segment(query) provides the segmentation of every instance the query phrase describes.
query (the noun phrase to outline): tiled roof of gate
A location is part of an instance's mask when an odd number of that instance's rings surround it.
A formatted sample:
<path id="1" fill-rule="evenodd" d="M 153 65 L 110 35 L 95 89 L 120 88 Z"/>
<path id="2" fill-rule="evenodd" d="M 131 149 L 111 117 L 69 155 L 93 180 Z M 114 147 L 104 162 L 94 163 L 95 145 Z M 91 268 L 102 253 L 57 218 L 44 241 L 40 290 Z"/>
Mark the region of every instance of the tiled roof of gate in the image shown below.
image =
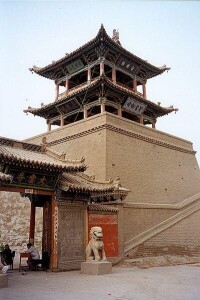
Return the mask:
<path id="1" fill-rule="evenodd" d="M 80 160 L 66 160 L 66 154 L 61 154 L 54 151 L 50 149 L 44 145 L 41 146 L 9 139 L 1 137 L 0 140 L 0 159 L 2 163 L 6 163 L 6 165 L 12 165 L 29 168 L 50 170 L 55 171 L 83 171 L 87 168 L 84 163 L 84 157 Z"/>
<path id="2" fill-rule="evenodd" d="M 108 193 L 110 194 L 115 193 L 127 195 L 129 191 L 121 186 L 120 181 L 118 176 L 115 180 L 109 179 L 111 180 L 103 182 L 97 181 L 96 181 L 94 176 L 90 176 L 84 173 L 63 173 L 59 180 L 58 184 L 61 189 L 65 191 L 73 191 L 71 190 L 78 191 L 92 194 L 95 193 L 102 194 Z"/>
<path id="3" fill-rule="evenodd" d="M 18 141 L 1 137 L 0 140 L 0 162 L 3 167 L 14 166 L 29 169 L 38 169 L 48 171 L 58 172 L 61 173 L 57 186 L 63 191 L 76 192 L 89 195 L 91 200 L 96 197 L 101 198 L 107 198 L 112 197 L 124 199 L 129 191 L 121 186 L 119 178 L 103 182 L 95 181 L 95 176 L 90 176 L 84 173 L 86 167 L 84 163 L 84 157 L 80 160 L 68 160 L 65 158 L 65 154 L 60 154 L 50 149 L 44 143 L 42 146 Z M 12 180 L 12 176 L 0 172 L 0 182 L 10 181 Z"/>

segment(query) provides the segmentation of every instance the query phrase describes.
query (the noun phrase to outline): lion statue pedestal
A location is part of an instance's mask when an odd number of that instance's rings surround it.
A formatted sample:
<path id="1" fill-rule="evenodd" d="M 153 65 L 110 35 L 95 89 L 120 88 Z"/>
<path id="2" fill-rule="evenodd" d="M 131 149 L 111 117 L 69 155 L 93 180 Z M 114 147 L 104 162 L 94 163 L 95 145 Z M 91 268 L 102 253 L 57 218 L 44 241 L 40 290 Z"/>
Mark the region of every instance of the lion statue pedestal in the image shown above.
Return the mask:
<path id="1" fill-rule="evenodd" d="M 100 227 L 92 227 L 90 231 L 90 240 L 86 248 L 86 262 L 81 263 L 81 272 L 85 274 L 98 275 L 108 274 L 112 273 L 112 263 L 111 263 L 107 261 L 104 249 L 103 237 L 102 228 Z"/>

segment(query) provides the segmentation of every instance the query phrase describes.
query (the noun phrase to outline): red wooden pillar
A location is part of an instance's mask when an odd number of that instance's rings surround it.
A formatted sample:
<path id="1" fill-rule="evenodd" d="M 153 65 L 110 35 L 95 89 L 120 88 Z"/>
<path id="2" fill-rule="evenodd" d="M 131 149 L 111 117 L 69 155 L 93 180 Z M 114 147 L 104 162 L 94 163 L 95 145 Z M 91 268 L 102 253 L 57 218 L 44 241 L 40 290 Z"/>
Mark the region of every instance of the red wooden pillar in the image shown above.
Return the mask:
<path id="1" fill-rule="evenodd" d="M 85 120 L 88 116 L 88 111 L 86 106 L 84 106 L 84 118 Z"/>
<path id="2" fill-rule="evenodd" d="M 142 84 L 143 94 L 143 98 L 146 99 L 147 98 L 146 93 L 146 84 L 144 83 Z"/>
<path id="3" fill-rule="evenodd" d="M 101 113 L 105 112 L 105 102 L 103 100 L 101 103 Z"/>
<path id="4" fill-rule="evenodd" d="M 66 93 L 67 94 L 69 90 L 69 79 L 67 78 L 65 83 Z"/>
<path id="5" fill-rule="evenodd" d="M 51 131 L 51 123 L 49 121 L 47 124 L 47 130 L 48 132 Z"/>
<path id="6" fill-rule="evenodd" d="M 104 74 L 104 62 L 102 60 L 100 63 L 100 76 Z"/>
<path id="7" fill-rule="evenodd" d="M 140 124 L 144 125 L 144 117 L 142 115 L 140 118 Z"/>
<path id="8" fill-rule="evenodd" d="M 60 85 L 56 84 L 55 91 L 55 100 L 59 99 L 58 98 L 59 92 L 59 86 Z"/>
<path id="9" fill-rule="evenodd" d="M 118 109 L 118 116 L 120 116 L 121 118 L 122 114 L 122 109 L 121 104 Z"/>
<path id="10" fill-rule="evenodd" d="M 137 92 L 137 81 L 135 77 L 133 80 L 133 88 L 134 92 Z"/>
<path id="11" fill-rule="evenodd" d="M 114 66 L 112 69 L 112 79 L 113 83 L 116 83 L 116 70 Z"/>
<path id="12" fill-rule="evenodd" d="M 87 208 L 85 214 L 85 222 L 86 226 L 85 227 L 86 231 L 85 229 L 85 246 L 87 246 L 89 241 L 89 208 Z"/>
<path id="13" fill-rule="evenodd" d="M 89 84 L 91 81 L 91 68 L 88 68 L 88 71 L 87 80 Z"/>
<path id="14" fill-rule="evenodd" d="M 32 201 L 31 203 L 31 207 L 30 218 L 30 222 L 29 237 L 29 242 L 33 244 L 34 244 L 34 240 L 35 228 L 35 214 L 36 208 L 34 204 L 33 203 Z"/>
<path id="15" fill-rule="evenodd" d="M 51 203 L 51 208 L 52 206 L 51 213 L 51 235 L 52 233 L 51 240 L 51 251 L 50 264 L 50 268 L 56 270 L 54 269 L 58 269 L 58 206 L 55 200 L 55 196 L 53 195 L 52 194 Z"/>
<path id="16" fill-rule="evenodd" d="M 63 115 L 61 115 L 60 124 L 61 127 L 64 126 L 64 119 Z"/>
<path id="17" fill-rule="evenodd" d="M 152 123 L 152 128 L 155 129 L 156 127 L 156 123 Z"/>

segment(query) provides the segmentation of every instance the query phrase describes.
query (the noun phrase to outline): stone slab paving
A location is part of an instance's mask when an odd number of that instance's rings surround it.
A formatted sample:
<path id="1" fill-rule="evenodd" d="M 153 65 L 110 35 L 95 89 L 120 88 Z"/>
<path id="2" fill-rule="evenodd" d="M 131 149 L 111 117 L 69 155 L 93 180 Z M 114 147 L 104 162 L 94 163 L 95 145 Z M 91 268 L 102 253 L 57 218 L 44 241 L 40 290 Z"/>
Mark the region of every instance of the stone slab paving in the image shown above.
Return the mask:
<path id="1" fill-rule="evenodd" d="M 171 300 L 200 300 L 200 266 L 196 265 L 178 265 L 180 266 L 158 267 L 146 269 L 140 269 L 136 267 L 121 267 L 117 266 L 113 267 L 113 273 L 106 275 L 89 275 L 81 274 L 80 271 L 62 272 L 57 273 L 40 271 L 37 272 L 31 271 L 24 275 L 17 270 L 8 272 L 8 288 L 2 288 L 0 291 L 0 299 L 3 300 L 60 300 L 145 300 L 160 300 L 164 299 Z"/>

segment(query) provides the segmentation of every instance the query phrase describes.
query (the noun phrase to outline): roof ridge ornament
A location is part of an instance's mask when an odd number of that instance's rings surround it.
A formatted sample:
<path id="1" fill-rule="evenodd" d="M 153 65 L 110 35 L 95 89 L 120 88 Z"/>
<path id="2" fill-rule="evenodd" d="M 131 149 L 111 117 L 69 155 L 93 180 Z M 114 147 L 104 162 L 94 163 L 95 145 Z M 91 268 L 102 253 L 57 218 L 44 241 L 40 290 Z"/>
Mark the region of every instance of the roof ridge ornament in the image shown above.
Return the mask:
<path id="1" fill-rule="evenodd" d="M 47 139 L 44 135 L 44 137 L 42 137 L 42 142 L 41 147 L 42 145 L 42 152 L 45 153 L 46 151 L 47 146 L 48 142 L 47 144 Z"/>
<path id="2" fill-rule="evenodd" d="M 121 46 L 121 44 L 119 40 L 119 30 L 117 29 L 118 30 L 114 29 L 113 28 L 113 33 L 112 40 L 117 44 Z"/>

